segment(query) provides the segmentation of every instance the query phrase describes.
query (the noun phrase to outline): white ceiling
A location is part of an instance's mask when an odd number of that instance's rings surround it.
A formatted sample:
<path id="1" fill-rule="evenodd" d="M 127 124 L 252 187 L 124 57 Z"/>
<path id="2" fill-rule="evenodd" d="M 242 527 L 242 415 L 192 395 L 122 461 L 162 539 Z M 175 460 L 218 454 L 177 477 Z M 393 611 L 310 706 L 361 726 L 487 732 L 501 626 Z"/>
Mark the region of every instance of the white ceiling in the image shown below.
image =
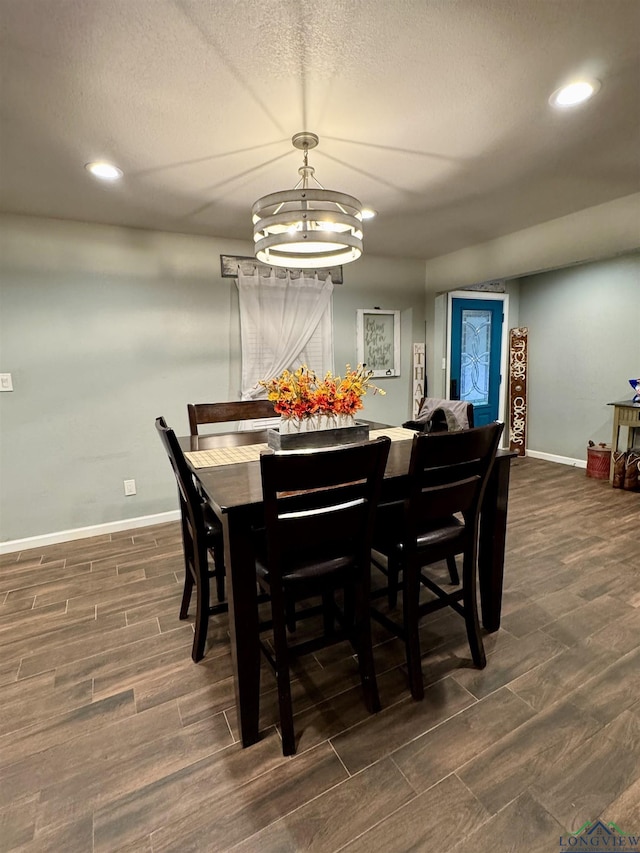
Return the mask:
<path id="1" fill-rule="evenodd" d="M 251 205 L 260 195 L 294 186 L 302 155 L 291 146 L 291 135 L 305 129 L 320 135 L 320 146 L 308 157 L 322 185 L 354 195 L 380 213 L 365 229 L 365 254 L 431 258 L 640 190 L 640 0 L 0 0 L 2 81 L 1 88 L 0 209 L 10 212 L 251 240 Z M 548 106 L 548 96 L 559 86 L 580 73 L 602 80 L 601 92 L 586 105 L 562 113 Z M 86 161 L 110 159 L 126 172 L 120 185 L 100 185 L 83 168 Z"/>

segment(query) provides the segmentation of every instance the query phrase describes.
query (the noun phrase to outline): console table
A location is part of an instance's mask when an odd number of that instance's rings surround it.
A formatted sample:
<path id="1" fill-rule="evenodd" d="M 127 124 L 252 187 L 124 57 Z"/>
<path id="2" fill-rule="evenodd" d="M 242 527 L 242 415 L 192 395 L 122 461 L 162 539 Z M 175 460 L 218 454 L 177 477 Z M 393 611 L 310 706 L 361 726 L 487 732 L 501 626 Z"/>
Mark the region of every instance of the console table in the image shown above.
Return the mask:
<path id="1" fill-rule="evenodd" d="M 613 456 L 618 447 L 620 427 L 624 426 L 628 427 L 627 445 L 626 449 L 628 450 L 635 445 L 636 435 L 636 430 L 640 431 L 640 402 L 634 402 L 633 399 L 609 403 L 614 409 L 611 462 L 609 480 L 613 481 L 613 469 L 614 463 Z"/>

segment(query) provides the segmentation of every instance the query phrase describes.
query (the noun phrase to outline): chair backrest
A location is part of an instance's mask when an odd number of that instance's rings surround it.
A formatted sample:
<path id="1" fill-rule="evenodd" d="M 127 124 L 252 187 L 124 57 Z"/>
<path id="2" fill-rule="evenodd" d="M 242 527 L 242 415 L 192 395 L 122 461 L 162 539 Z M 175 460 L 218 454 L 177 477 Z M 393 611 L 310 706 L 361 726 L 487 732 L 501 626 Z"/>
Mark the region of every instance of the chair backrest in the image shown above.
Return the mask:
<path id="1" fill-rule="evenodd" d="M 214 403 L 188 404 L 188 412 L 190 431 L 192 436 L 198 435 L 198 424 L 212 424 L 257 419 L 265 419 L 277 417 L 273 402 L 266 400 L 251 400 L 249 401 L 235 401 Z"/>
<path id="2" fill-rule="evenodd" d="M 390 447 L 390 438 L 382 437 L 374 441 L 317 451 L 277 453 L 264 451 L 260 458 L 264 501 L 269 572 L 276 581 L 287 570 L 288 560 L 295 560 L 298 565 L 308 557 L 309 564 L 313 564 L 314 558 L 325 560 L 333 557 L 350 560 L 368 575 L 370 568 L 370 555 L 375 513 Z"/>
<path id="3" fill-rule="evenodd" d="M 476 536 L 480 509 L 486 485 L 494 460 L 504 424 L 495 422 L 488 425 L 464 431 L 414 435 L 409 474 L 409 492 L 405 504 L 406 543 L 413 543 L 429 522 L 459 513 L 463 515 L 468 536 Z"/>
<path id="4" fill-rule="evenodd" d="M 205 530 L 203 508 L 203 501 L 196 487 L 193 476 L 177 439 L 174 431 L 168 427 L 163 417 L 158 417 L 155 422 L 156 428 L 168 456 L 177 482 L 183 525 L 187 525 L 186 533 L 191 537 L 195 549 L 201 549 L 200 553 L 206 553 Z"/>

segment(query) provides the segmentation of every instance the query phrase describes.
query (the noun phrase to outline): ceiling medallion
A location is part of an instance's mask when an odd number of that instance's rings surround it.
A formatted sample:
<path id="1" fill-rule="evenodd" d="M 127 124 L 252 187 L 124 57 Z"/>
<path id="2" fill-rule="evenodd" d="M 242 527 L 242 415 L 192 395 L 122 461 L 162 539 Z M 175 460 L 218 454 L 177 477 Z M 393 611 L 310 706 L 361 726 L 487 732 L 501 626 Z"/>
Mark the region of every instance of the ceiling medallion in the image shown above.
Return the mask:
<path id="1" fill-rule="evenodd" d="M 303 269 L 328 267 L 348 263 L 358 259 L 362 253 L 362 204 L 350 195 L 324 188 L 314 176 L 314 168 L 308 165 L 308 151 L 318 145 L 318 135 L 308 132 L 299 132 L 292 137 L 293 146 L 304 152 L 303 165 L 297 170 L 301 178 L 293 189 L 272 193 L 257 200 L 252 207 L 255 251 L 256 259 L 273 266 Z"/>

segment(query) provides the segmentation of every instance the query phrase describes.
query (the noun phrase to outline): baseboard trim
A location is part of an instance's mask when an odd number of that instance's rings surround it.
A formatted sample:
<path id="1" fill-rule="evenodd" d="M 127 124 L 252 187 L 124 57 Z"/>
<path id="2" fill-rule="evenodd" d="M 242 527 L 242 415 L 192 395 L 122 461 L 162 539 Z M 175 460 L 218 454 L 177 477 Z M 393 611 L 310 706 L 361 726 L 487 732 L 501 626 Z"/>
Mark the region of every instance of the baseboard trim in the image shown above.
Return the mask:
<path id="1" fill-rule="evenodd" d="M 172 511 L 134 518 L 125 519 L 87 527 L 55 532 L 22 539 L 12 540 L 0 543 L 0 555 L 15 552 L 29 550 L 40 547 L 112 533 L 130 529 L 142 528 L 155 525 L 180 520 L 180 510 Z"/>
<path id="2" fill-rule="evenodd" d="M 528 449 L 526 451 L 526 456 L 556 463 L 567 465 L 574 467 L 586 469 L 587 465 L 587 461 L 536 451 Z"/>
<path id="3" fill-rule="evenodd" d="M 168 522 L 180 520 L 180 514 L 178 510 L 158 514 L 121 520 L 93 526 L 68 530 L 0 543 L 0 555 L 86 538 L 131 529 L 142 528 Z M 529 457 L 580 468 L 586 468 L 586 461 L 571 458 L 527 449 L 525 454 Z"/>

